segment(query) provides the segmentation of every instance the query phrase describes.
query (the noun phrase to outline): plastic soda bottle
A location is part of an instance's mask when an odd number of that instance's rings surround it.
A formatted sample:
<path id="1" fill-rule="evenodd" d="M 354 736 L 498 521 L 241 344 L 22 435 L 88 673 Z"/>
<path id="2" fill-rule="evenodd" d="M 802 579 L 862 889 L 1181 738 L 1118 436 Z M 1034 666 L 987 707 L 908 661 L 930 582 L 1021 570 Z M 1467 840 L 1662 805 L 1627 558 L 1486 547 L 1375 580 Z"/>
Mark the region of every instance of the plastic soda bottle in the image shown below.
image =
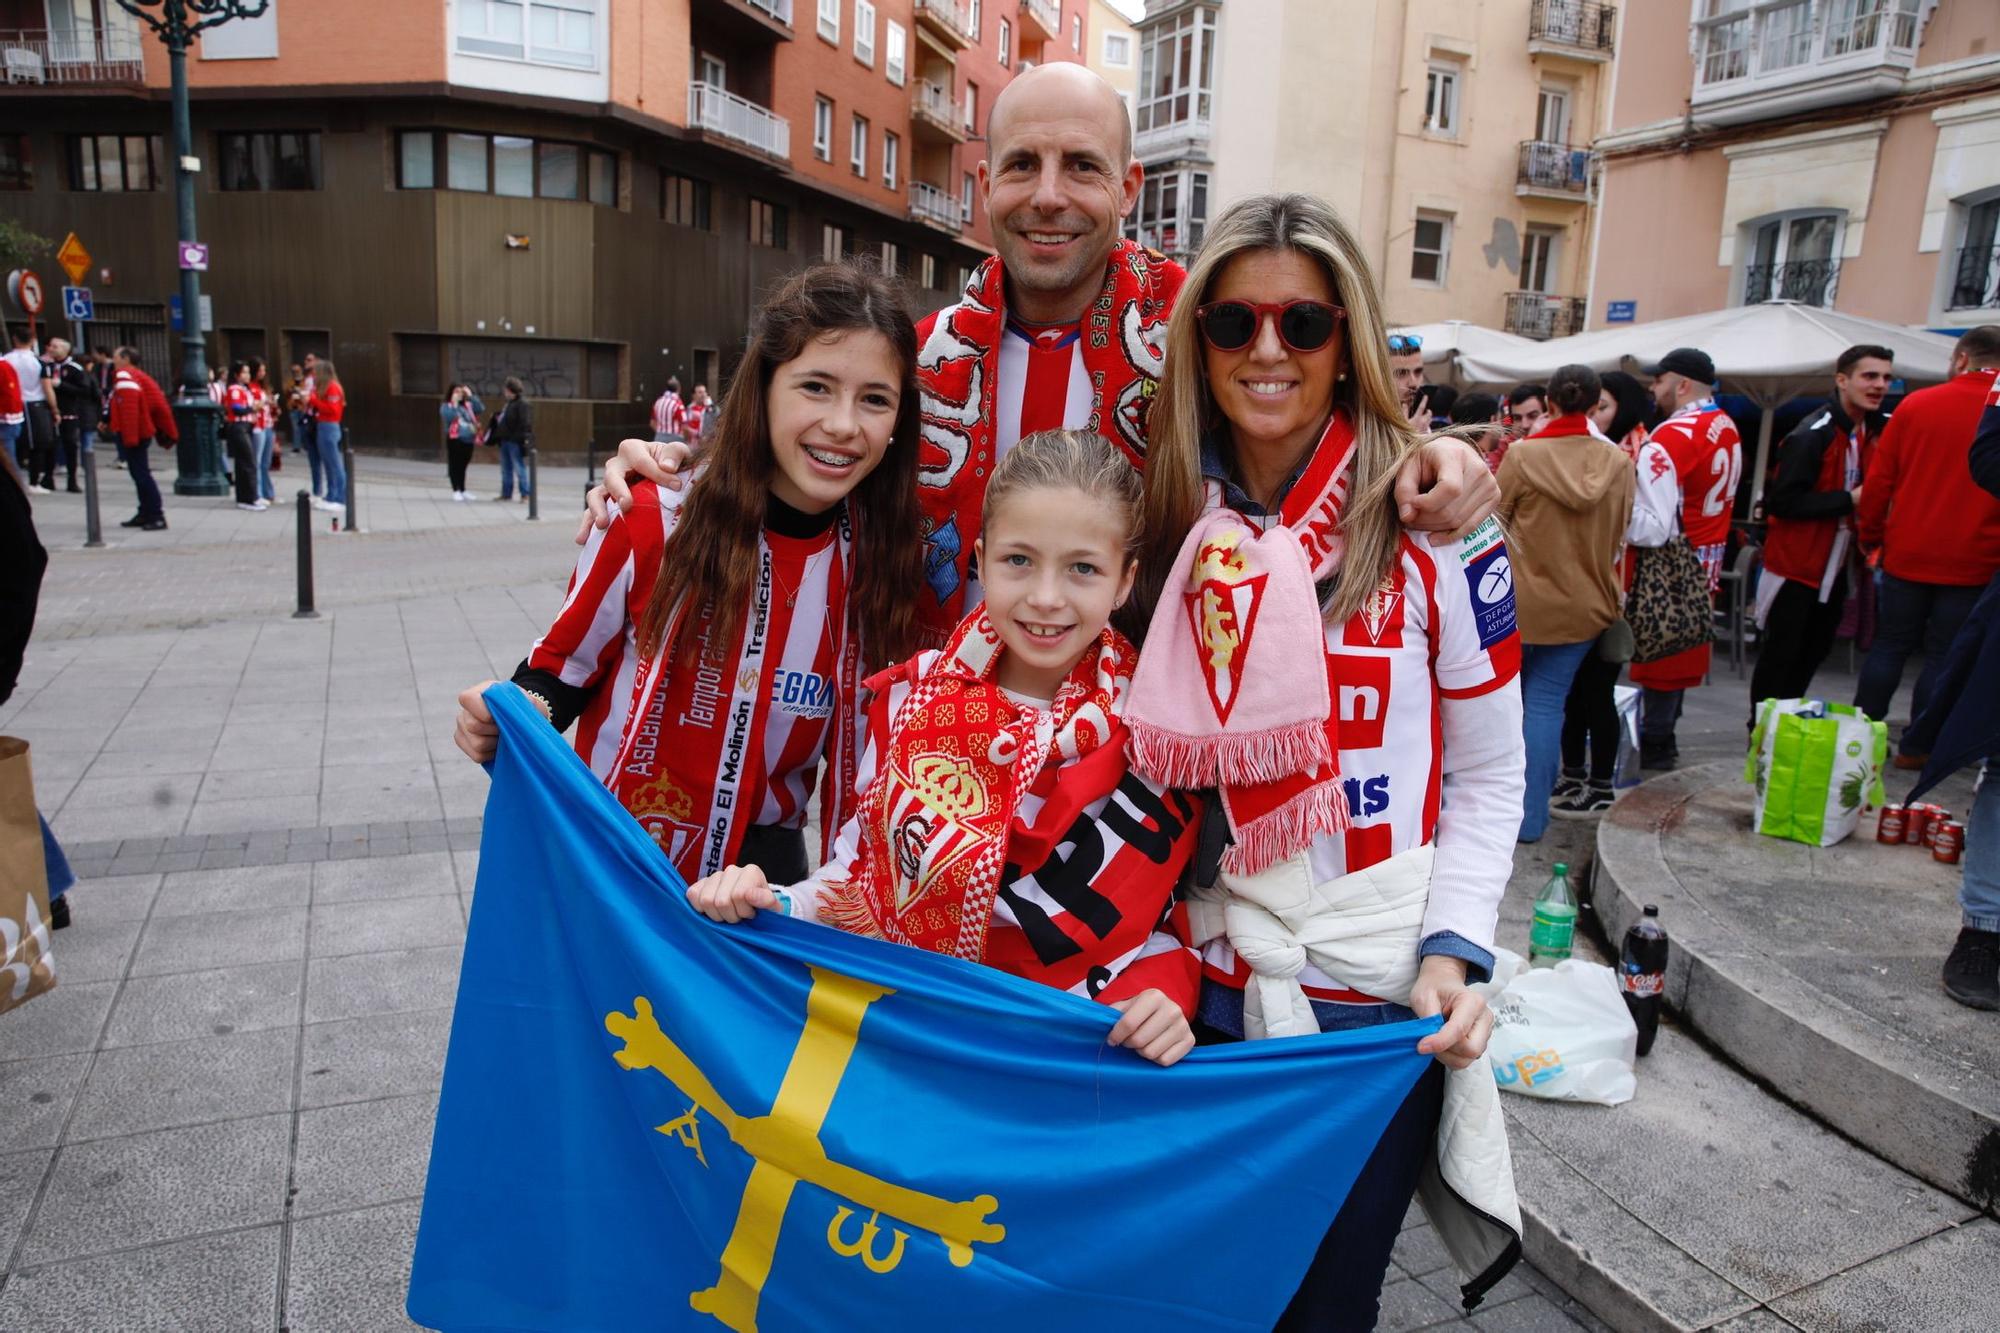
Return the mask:
<path id="1" fill-rule="evenodd" d="M 1621 950 L 1619 977 L 1621 993 L 1638 1029 L 1637 1053 L 1642 1057 L 1650 1051 L 1656 1036 L 1669 948 L 1668 936 L 1660 922 L 1657 905 L 1644 905 L 1642 916 L 1625 934 Z"/>
<path id="2" fill-rule="evenodd" d="M 1575 925 L 1578 914 L 1578 901 L 1570 887 L 1567 863 L 1555 863 L 1553 876 L 1535 900 L 1530 939 L 1529 959 L 1531 967 L 1551 966 L 1571 956 Z"/>

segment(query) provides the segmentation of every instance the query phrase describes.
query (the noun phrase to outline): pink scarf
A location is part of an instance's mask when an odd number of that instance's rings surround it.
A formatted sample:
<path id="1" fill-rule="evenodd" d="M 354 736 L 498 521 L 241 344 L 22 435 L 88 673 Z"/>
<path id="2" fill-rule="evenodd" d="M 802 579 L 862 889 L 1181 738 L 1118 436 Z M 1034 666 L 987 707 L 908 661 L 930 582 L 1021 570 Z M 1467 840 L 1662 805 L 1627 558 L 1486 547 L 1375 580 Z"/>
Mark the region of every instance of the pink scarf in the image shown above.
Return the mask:
<path id="1" fill-rule="evenodd" d="M 1126 713 L 1133 769 L 1170 787 L 1218 787 L 1234 840 L 1222 863 L 1233 873 L 1254 873 L 1307 846 L 1318 833 L 1345 831 L 1350 819 L 1339 781 L 1337 720 L 1331 706 L 1323 621 L 1315 584 L 1338 572 L 1344 548 L 1340 528 L 1356 442 L 1345 411 L 1337 411 L 1269 529 L 1225 507 L 1217 496 L 1181 546 L 1149 628 Z"/>

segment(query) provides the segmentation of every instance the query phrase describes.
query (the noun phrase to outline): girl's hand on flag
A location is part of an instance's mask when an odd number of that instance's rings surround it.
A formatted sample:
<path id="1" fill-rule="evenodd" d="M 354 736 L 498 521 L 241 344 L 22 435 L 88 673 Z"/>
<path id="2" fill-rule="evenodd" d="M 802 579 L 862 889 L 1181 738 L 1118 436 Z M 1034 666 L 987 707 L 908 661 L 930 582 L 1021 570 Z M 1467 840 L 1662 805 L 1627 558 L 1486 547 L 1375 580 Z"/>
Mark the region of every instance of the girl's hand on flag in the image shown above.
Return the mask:
<path id="1" fill-rule="evenodd" d="M 690 903 L 700 912 L 712 920 L 724 923 L 738 923 L 748 920 L 759 910 L 778 910 L 778 900 L 761 869 L 755 866 L 730 866 L 689 886 L 688 895 Z"/>
<path id="2" fill-rule="evenodd" d="M 632 502 L 630 483 L 633 476 L 677 492 L 685 485 L 684 471 L 692 451 L 684 441 L 657 442 L 632 438 L 621 440 L 617 453 L 603 465 L 603 482 L 586 493 L 586 514 L 580 523 L 574 544 L 586 546 L 592 528 L 603 530 L 609 527 L 611 506 L 615 505 L 622 512 L 629 512 Z"/>
<path id="3" fill-rule="evenodd" d="M 496 755 L 499 730 L 482 696 L 485 690 L 496 682 L 488 680 L 462 691 L 457 700 L 458 709 L 453 739 L 460 750 L 477 763 L 489 763 Z"/>
<path id="4" fill-rule="evenodd" d="M 1109 1044 L 1127 1048 L 1163 1067 L 1172 1066 L 1196 1045 L 1188 1019 L 1177 1003 L 1157 988 L 1150 988 L 1129 999 L 1112 1002 L 1110 1006 L 1122 1014 L 1108 1037 Z"/>
<path id="5" fill-rule="evenodd" d="M 1410 1007 L 1420 1018 L 1443 1014 L 1446 1020 L 1443 1029 L 1419 1042 L 1418 1052 L 1436 1057 L 1450 1069 L 1465 1069 L 1484 1056 L 1495 1019 L 1483 996 L 1469 987 L 1465 978 L 1466 965 L 1464 960 L 1433 954 L 1422 959 L 1418 980 L 1412 992 Z"/>

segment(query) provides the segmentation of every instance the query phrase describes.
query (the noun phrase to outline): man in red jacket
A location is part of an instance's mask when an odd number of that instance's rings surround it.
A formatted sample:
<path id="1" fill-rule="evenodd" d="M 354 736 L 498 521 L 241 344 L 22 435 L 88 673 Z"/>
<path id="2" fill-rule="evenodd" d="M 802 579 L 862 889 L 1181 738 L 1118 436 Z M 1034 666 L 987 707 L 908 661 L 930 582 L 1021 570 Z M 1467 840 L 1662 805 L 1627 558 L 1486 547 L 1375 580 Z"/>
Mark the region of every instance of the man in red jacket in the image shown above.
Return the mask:
<path id="1" fill-rule="evenodd" d="M 1797 425 L 1779 447 L 1763 496 L 1768 524 L 1756 610 L 1762 636 L 1750 688 L 1752 724 L 1760 700 L 1804 697 L 1833 642 L 1846 598 L 1853 551 L 1852 515 L 1863 492 L 1862 475 L 1885 423 L 1879 409 L 1893 377 L 1892 350 L 1874 344 L 1848 347 L 1837 360 L 1833 401 Z"/>
<path id="2" fill-rule="evenodd" d="M 1913 691 L 1912 718 L 1925 712 L 1938 666 L 2000 562 L 2000 501 L 1974 485 L 1967 453 L 2000 369 L 2000 325 L 1984 325 L 1966 332 L 1955 346 L 1949 382 L 1908 395 L 1900 405 L 1867 467 L 1862 497 L 1855 512 L 1856 532 L 1864 550 L 1881 549 L 1877 636 L 1861 670 L 1855 704 L 1872 718 L 1886 718 L 1909 655 L 1920 651 L 1924 661 Z M 1925 756 L 1899 749 L 1897 767 L 1920 768 Z"/>
<path id="3" fill-rule="evenodd" d="M 114 353 L 115 375 L 109 410 L 110 431 L 118 437 L 120 455 L 137 490 L 139 511 L 120 526 L 148 531 L 167 530 L 160 489 L 151 474 L 148 451 L 157 440 L 163 448 L 178 444 L 178 431 L 167 400 L 158 383 L 139 367 L 140 355 L 132 346 L 119 346 Z"/>

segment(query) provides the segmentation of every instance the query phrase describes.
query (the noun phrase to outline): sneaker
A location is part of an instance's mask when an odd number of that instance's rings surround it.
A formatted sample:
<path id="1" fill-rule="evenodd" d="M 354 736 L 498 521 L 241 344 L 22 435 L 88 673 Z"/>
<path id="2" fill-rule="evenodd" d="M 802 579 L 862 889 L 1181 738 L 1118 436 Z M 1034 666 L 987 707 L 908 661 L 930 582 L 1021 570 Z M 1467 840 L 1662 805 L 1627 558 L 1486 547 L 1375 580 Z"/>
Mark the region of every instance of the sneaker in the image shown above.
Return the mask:
<path id="1" fill-rule="evenodd" d="M 50 928 L 59 930 L 70 927 L 72 918 L 66 894 L 51 901 L 49 921 Z"/>
<path id="2" fill-rule="evenodd" d="M 460 493 L 458 498 L 467 502 L 473 502 L 481 499 L 477 494 L 468 490 Z"/>
<path id="3" fill-rule="evenodd" d="M 29 485 L 27 489 L 30 494 L 47 495 L 53 493 L 51 489 L 37 483 Z"/>
<path id="4" fill-rule="evenodd" d="M 137 515 L 121 522 L 120 526 L 126 528 L 142 528 L 147 521 L 143 515 Z"/>
<path id="5" fill-rule="evenodd" d="M 334 507 L 320 496 L 314 496 L 310 502 L 312 508 L 321 511 L 329 511 Z"/>
<path id="6" fill-rule="evenodd" d="M 1551 815 L 1558 819 L 1583 821 L 1599 818 L 1615 804 L 1615 794 L 1609 786 L 1595 783 L 1586 783 L 1574 794 L 1566 800 L 1551 804 Z"/>
<path id="7" fill-rule="evenodd" d="M 255 512 L 264 507 L 261 502 L 237 502 L 236 507 L 240 510 L 250 511 Z"/>
<path id="8" fill-rule="evenodd" d="M 1962 928 L 1942 970 L 1943 989 L 1949 997 L 1967 1007 L 1989 1011 L 2000 1010 L 2000 933 Z"/>
<path id="9" fill-rule="evenodd" d="M 1677 747 L 1672 741 L 1660 742 L 1642 741 L 1640 751 L 1640 766 L 1642 770 L 1671 771 L 1677 766 Z"/>
<path id="10" fill-rule="evenodd" d="M 168 524 L 164 517 L 160 517 L 146 521 L 140 525 L 140 530 L 150 532 L 168 530 Z"/>
<path id="11" fill-rule="evenodd" d="M 1551 804 L 1567 800 L 1582 791 L 1587 782 L 1587 770 L 1583 768 L 1573 768 L 1563 767 L 1550 797 Z"/>
<path id="12" fill-rule="evenodd" d="M 67 493 L 74 494 L 82 494 L 84 490 L 76 481 L 72 480 L 67 483 L 66 489 Z"/>
<path id="13" fill-rule="evenodd" d="M 529 502 L 529 494 L 524 493 L 519 498 L 519 502 L 524 504 Z"/>
<path id="14" fill-rule="evenodd" d="M 249 507 L 258 512 L 262 512 L 268 510 L 271 506 L 270 500 L 259 498 Z"/>

